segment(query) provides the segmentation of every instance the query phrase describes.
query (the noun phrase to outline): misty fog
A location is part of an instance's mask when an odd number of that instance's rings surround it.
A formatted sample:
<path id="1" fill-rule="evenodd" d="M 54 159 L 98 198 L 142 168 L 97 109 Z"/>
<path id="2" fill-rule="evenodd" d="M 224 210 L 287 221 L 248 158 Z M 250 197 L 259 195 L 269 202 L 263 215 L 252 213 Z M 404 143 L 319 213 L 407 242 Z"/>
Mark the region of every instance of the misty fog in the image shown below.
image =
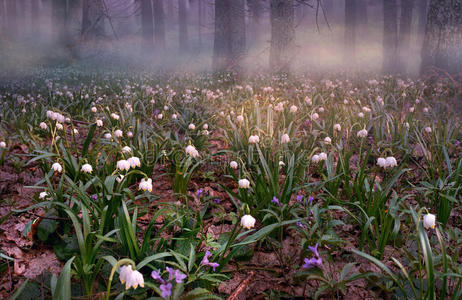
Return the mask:
<path id="1" fill-rule="evenodd" d="M 81 62 L 102 67 L 112 66 L 185 71 L 211 71 L 214 46 L 215 12 L 213 0 L 195 0 L 185 1 L 186 47 L 180 50 L 180 36 L 179 0 L 162 1 L 165 29 L 165 48 L 160 47 L 156 40 L 147 46 L 144 41 L 142 18 L 142 1 L 132 0 L 105 0 L 101 34 L 91 41 L 85 41 L 82 35 L 82 6 L 84 1 L 64 1 L 62 24 L 55 15 L 55 1 L 14 1 L 16 5 L 11 6 L 8 0 L 2 0 L 0 14 L 0 67 L 3 73 L 25 72 L 39 66 L 68 66 Z M 383 48 L 389 46 L 397 50 L 393 45 L 385 45 L 383 41 L 384 22 L 383 5 L 381 1 L 357 0 L 358 11 L 356 17 L 354 53 L 346 52 L 345 21 L 346 1 L 342 0 L 325 1 L 293 1 L 295 36 L 289 59 L 293 71 L 300 72 L 325 71 L 354 71 L 377 72 L 382 69 Z M 242 69 L 249 71 L 268 71 L 271 39 L 270 1 L 257 1 L 259 7 L 255 8 L 247 2 L 245 6 L 245 50 L 240 57 Z M 416 3 L 412 11 L 410 44 L 404 49 L 399 49 L 399 54 L 407 66 L 403 75 L 417 75 L 420 68 L 423 33 L 420 29 L 425 21 L 419 7 L 421 3 Z M 398 29 L 403 22 L 402 5 L 398 5 L 396 13 Z M 157 24 L 155 11 L 152 20 L 154 31 Z M 63 43 L 60 34 L 65 34 Z"/>

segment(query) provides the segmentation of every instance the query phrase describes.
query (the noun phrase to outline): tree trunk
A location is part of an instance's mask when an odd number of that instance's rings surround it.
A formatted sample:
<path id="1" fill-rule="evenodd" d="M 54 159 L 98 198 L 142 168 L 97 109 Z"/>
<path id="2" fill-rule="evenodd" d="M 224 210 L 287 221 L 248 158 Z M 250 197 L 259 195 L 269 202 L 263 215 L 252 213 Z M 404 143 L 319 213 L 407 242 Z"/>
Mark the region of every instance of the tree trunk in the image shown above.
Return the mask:
<path id="1" fill-rule="evenodd" d="M 83 41 L 95 41 L 96 39 L 104 37 L 104 23 L 105 17 L 104 12 L 104 8 L 102 0 L 83 0 L 82 9 L 82 29 L 81 33 Z"/>
<path id="2" fill-rule="evenodd" d="M 357 0 L 357 14 L 356 18 L 357 22 L 356 27 L 357 27 L 359 32 L 358 33 L 360 37 L 365 37 L 368 33 L 368 1 L 359 1 Z"/>
<path id="3" fill-rule="evenodd" d="M 40 27 L 40 19 L 41 15 L 40 10 L 40 0 L 31 0 L 31 25 L 32 29 L 31 29 L 34 36 L 36 37 L 39 35 L 40 35 L 41 30 Z"/>
<path id="4" fill-rule="evenodd" d="M 153 21 L 152 4 L 151 0 L 141 0 L 141 23 L 142 31 L 143 47 L 145 50 L 150 49 L 152 49 L 153 45 Z"/>
<path id="5" fill-rule="evenodd" d="M 186 3 L 187 0 L 179 0 L 179 15 L 178 13 L 179 19 L 179 48 L 181 52 L 185 52 L 187 51 L 189 47 L 188 34 L 188 23 L 187 16 L 188 18 Z"/>
<path id="6" fill-rule="evenodd" d="M 6 27 L 7 31 L 7 35 L 12 38 L 16 37 L 18 33 L 17 10 L 16 4 L 16 0 L 6 0 L 6 22 L 7 26 Z"/>
<path id="7" fill-rule="evenodd" d="M 384 0 L 383 4 L 384 4 L 383 10 L 384 14 L 383 45 L 383 66 L 382 68 L 384 73 L 392 73 L 396 71 L 397 48 L 398 42 L 397 12 L 397 0 Z"/>
<path id="8" fill-rule="evenodd" d="M 222 71 L 228 69 L 239 70 L 240 66 L 240 62 L 245 52 L 245 0 L 215 0 L 215 24 L 214 45 L 213 68 L 216 71 Z"/>
<path id="9" fill-rule="evenodd" d="M 66 23 L 67 17 L 67 11 L 66 2 L 61 0 L 52 0 L 52 15 L 53 35 L 55 42 L 59 45 L 64 47 L 68 45 L 68 40 L 67 42 L 68 35 Z"/>
<path id="10" fill-rule="evenodd" d="M 240 62 L 245 54 L 246 48 L 246 22 L 245 15 L 246 11 L 245 6 L 245 0 L 232 0 L 231 9 L 231 39 L 231 53 L 232 69 L 239 70 L 241 66 Z"/>
<path id="11" fill-rule="evenodd" d="M 198 21 L 197 26 L 198 32 L 198 48 L 199 52 L 200 52 L 202 45 L 202 25 L 203 11 L 203 7 L 202 0 L 198 0 L 197 6 L 198 4 Z"/>
<path id="12" fill-rule="evenodd" d="M 333 0 L 323 0 L 323 7 L 327 17 L 332 16 L 333 8 L 334 7 Z M 330 20 L 329 21 L 330 23 Z"/>
<path id="13" fill-rule="evenodd" d="M 165 18 L 163 0 L 153 0 L 154 10 L 154 30 L 155 46 L 157 50 L 163 51 L 165 48 Z"/>
<path id="14" fill-rule="evenodd" d="M 261 18 L 263 9 L 262 8 L 262 0 L 247 0 L 247 5 L 249 9 L 250 16 L 249 29 L 249 41 L 253 41 L 253 43 L 258 43 L 260 34 L 261 24 Z"/>
<path id="15" fill-rule="evenodd" d="M 174 0 L 166 0 L 166 10 L 167 20 L 167 24 L 170 28 L 175 22 L 174 3 Z"/>
<path id="16" fill-rule="evenodd" d="M 358 12 L 357 5 L 357 0 L 345 0 L 345 32 L 344 36 L 345 52 L 345 56 L 344 60 L 346 64 L 350 66 L 355 65 L 356 59 L 356 42 L 357 22 L 358 24 L 357 16 Z"/>
<path id="17" fill-rule="evenodd" d="M 430 0 L 430 4 L 428 8 L 426 31 L 422 53 L 422 71 L 435 67 L 446 71 L 452 74 L 462 73 L 462 0 Z"/>
<path id="18" fill-rule="evenodd" d="M 278 72 L 290 72 L 290 62 L 293 55 L 295 35 L 294 20 L 294 8 L 292 0 L 270 0 L 270 7 L 271 29 L 270 59 L 269 63 L 272 70 Z"/>
<path id="19" fill-rule="evenodd" d="M 414 4 L 414 0 L 401 0 L 401 16 L 399 30 L 399 39 L 398 43 L 399 59 L 398 67 L 400 72 L 403 74 L 407 74 L 407 61 L 410 54 L 409 51 L 410 46 L 411 30 L 413 11 Z"/>
<path id="20" fill-rule="evenodd" d="M 417 2 L 418 16 L 418 35 L 422 40 L 425 34 L 425 30 L 427 21 L 427 14 L 428 0 L 418 0 Z"/>

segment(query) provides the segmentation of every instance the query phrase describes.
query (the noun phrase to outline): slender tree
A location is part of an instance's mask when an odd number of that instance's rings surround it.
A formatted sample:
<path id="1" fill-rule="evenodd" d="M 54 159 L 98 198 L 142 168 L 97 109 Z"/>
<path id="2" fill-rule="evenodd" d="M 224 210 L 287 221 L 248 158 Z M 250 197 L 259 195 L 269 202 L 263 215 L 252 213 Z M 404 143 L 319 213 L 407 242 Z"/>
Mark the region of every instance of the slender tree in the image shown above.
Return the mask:
<path id="1" fill-rule="evenodd" d="M 187 1 L 189 0 L 179 0 L 179 10 L 178 8 L 179 14 L 178 12 L 179 20 L 179 45 L 180 51 L 184 52 L 188 50 L 189 46 L 188 35 L 188 22 Z"/>
<path id="2" fill-rule="evenodd" d="M 104 6 L 102 0 L 83 0 L 82 7 L 82 25 L 81 36 L 84 41 L 93 41 L 99 38 L 104 37 L 104 29 L 105 13 Z"/>
<path id="3" fill-rule="evenodd" d="M 397 0 L 384 0 L 383 3 L 384 22 L 383 37 L 383 65 L 382 69 L 384 73 L 391 73 L 396 71 L 397 52 L 398 40 L 397 12 Z"/>
<path id="4" fill-rule="evenodd" d="M 417 31 L 419 40 L 423 43 L 423 38 L 425 34 L 425 30 L 427 21 L 427 14 L 428 0 L 418 0 L 416 4 L 418 4 L 416 8 L 418 13 L 418 29 Z"/>
<path id="5" fill-rule="evenodd" d="M 407 72 L 407 62 L 409 55 L 409 51 L 411 35 L 412 15 L 413 17 L 414 0 L 401 0 L 401 14 L 399 30 L 399 38 L 398 43 L 399 59 L 398 68 L 401 73 L 406 74 Z"/>
<path id="6" fill-rule="evenodd" d="M 215 25 L 214 44 L 213 67 L 214 71 L 220 71 L 228 69 L 237 70 L 241 67 L 240 62 L 245 53 L 245 44 L 246 40 L 245 35 L 245 0 L 215 0 Z"/>
<path id="7" fill-rule="evenodd" d="M 423 72 L 430 68 L 435 68 L 444 70 L 452 74 L 462 74 L 462 0 L 431 0 L 428 9 L 426 31 L 422 53 L 422 70 Z"/>
<path id="8" fill-rule="evenodd" d="M 152 4 L 151 0 L 142 0 L 140 1 L 141 9 L 141 21 L 142 33 L 143 45 L 144 49 L 151 49 L 153 46 L 153 11 Z"/>
<path id="9" fill-rule="evenodd" d="M 174 4 L 174 1 L 176 0 L 165 0 L 166 2 L 166 9 L 167 23 L 168 27 L 171 27 L 175 22 Z"/>
<path id="10" fill-rule="evenodd" d="M 263 10 L 262 4 L 262 0 L 247 0 L 247 5 L 249 9 L 250 18 L 249 25 L 249 41 L 254 41 L 255 43 L 258 42 L 260 34 L 261 23 L 261 19 Z"/>
<path id="11" fill-rule="evenodd" d="M 270 0 L 271 35 L 270 55 L 270 59 L 269 63 L 272 70 L 278 72 L 289 72 L 290 68 L 290 64 L 293 54 L 295 38 L 294 15 L 294 4 L 292 0 Z"/>
<path id="12" fill-rule="evenodd" d="M 67 8 L 66 1 L 58 0 L 52 0 L 52 22 L 53 34 L 55 42 L 59 45 L 64 47 L 68 45 L 68 40 L 69 34 L 67 30 L 67 23 L 66 21 L 68 17 L 67 14 Z"/>
<path id="13" fill-rule="evenodd" d="M 154 30 L 155 46 L 157 50 L 163 51 L 165 48 L 165 20 L 164 5 L 163 0 L 153 0 L 154 16 Z"/>
<path id="14" fill-rule="evenodd" d="M 345 0 L 345 32 L 344 36 L 345 52 L 345 56 L 344 60 L 347 65 L 354 65 L 356 61 L 356 47 L 357 23 L 358 23 L 357 18 L 358 12 L 357 5 L 357 0 Z"/>
<path id="15" fill-rule="evenodd" d="M 6 17 L 6 21 L 7 27 L 6 25 L 7 33 L 10 38 L 14 38 L 17 36 L 18 32 L 18 25 L 16 0 L 6 0 L 6 14 L 5 12 Z"/>
<path id="16" fill-rule="evenodd" d="M 203 9 L 203 5 L 202 0 L 198 0 L 197 5 L 198 13 L 197 28 L 198 40 L 198 44 L 199 52 L 202 46 L 202 27 Z"/>
<path id="17" fill-rule="evenodd" d="M 41 1 L 39 0 L 31 0 L 31 24 L 32 32 L 35 36 L 39 35 L 41 31 L 40 18 L 41 14 L 40 7 Z"/>

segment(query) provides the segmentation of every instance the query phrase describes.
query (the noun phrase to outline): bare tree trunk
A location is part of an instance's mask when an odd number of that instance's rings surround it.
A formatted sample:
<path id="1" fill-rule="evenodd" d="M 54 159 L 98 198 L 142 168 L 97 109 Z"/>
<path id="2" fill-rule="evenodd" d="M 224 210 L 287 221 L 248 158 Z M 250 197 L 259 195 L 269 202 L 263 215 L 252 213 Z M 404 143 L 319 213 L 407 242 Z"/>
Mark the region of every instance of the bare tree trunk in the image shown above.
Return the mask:
<path id="1" fill-rule="evenodd" d="M 271 70 L 278 72 L 290 72 L 290 64 L 293 54 L 295 37 L 294 18 L 294 5 L 292 0 L 270 0 L 270 7 L 271 29 L 270 59 L 269 64 Z"/>
<path id="2" fill-rule="evenodd" d="M 383 44 L 383 69 L 382 67 L 384 73 L 392 73 L 396 71 L 396 67 L 398 39 L 397 12 L 397 0 L 384 0 L 383 4 L 384 4 L 383 10 L 384 14 L 384 21 Z"/>
<path id="3" fill-rule="evenodd" d="M 230 0 L 215 0 L 215 22 L 214 45 L 213 66 L 213 70 L 218 71 L 225 70 L 229 62 L 230 36 L 229 28 L 231 23 L 230 16 L 229 12 L 231 8 Z"/>
<path id="4" fill-rule="evenodd" d="M 167 24 L 170 28 L 175 22 L 174 3 L 174 0 L 166 0 L 166 10 L 167 20 Z"/>
<path id="5" fill-rule="evenodd" d="M 231 29 L 231 54 L 232 68 L 235 70 L 240 70 L 241 66 L 240 62 L 245 54 L 246 48 L 246 35 L 245 4 L 245 0 L 232 0 L 231 9 L 231 22 L 232 20 Z"/>
<path id="6" fill-rule="evenodd" d="M 12 38 L 16 37 L 18 33 L 17 10 L 16 4 L 16 0 L 6 0 L 6 17 L 7 25 L 6 27 L 7 31 L 7 35 L 11 38 Z"/>
<path id="7" fill-rule="evenodd" d="M 345 56 L 344 60 L 347 65 L 355 65 L 356 61 L 356 46 L 357 24 L 358 23 L 357 16 L 358 12 L 357 5 L 357 0 L 345 0 L 345 32 L 344 36 L 345 52 Z"/>
<path id="8" fill-rule="evenodd" d="M 152 4 L 151 0 L 142 0 L 140 1 L 141 7 L 141 24 L 142 30 L 143 48 L 146 49 L 152 49 L 153 45 L 153 15 Z"/>
<path id="9" fill-rule="evenodd" d="M 364 37 L 366 37 L 368 33 L 368 1 L 361 1 L 355 0 L 357 1 L 356 6 L 357 4 L 357 14 L 356 18 L 357 22 L 356 26 L 357 30 L 357 36 L 361 39 L 359 40 L 364 40 Z"/>
<path id="10" fill-rule="evenodd" d="M 332 14 L 334 5 L 333 0 L 323 0 L 323 7 L 325 12 L 327 16 L 330 16 Z"/>
<path id="11" fill-rule="evenodd" d="M 155 44 L 156 48 L 162 52 L 165 48 L 165 18 L 163 0 L 153 0 L 154 10 L 154 32 Z"/>
<path id="12" fill-rule="evenodd" d="M 240 70 L 240 62 L 245 52 L 245 0 L 215 0 L 215 28 L 214 45 L 213 68 L 216 71 L 222 71 L 227 69 Z"/>
<path id="13" fill-rule="evenodd" d="M 428 0 L 418 0 L 416 4 L 418 4 L 416 8 L 418 12 L 417 42 L 420 47 L 422 47 L 425 35 L 425 31 L 427 22 L 427 16 Z"/>
<path id="14" fill-rule="evenodd" d="M 423 72 L 430 68 L 436 68 L 441 69 L 453 74 L 462 74 L 462 0 L 431 0 L 428 9 L 426 31 L 422 53 L 422 65 L 421 70 Z"/>
<path id="15" fill-rule="evenodd" d="M 82 11 L 82 29 L 81 33 L 83 41 L 93 41 L 99 38 L 104 37 L 104 23 L 105 17 L 104 12 L 104 8 L 102 0 L 83 0 Z"/>
<path id="16" fill-rule="evenodd" d="M 199 52 L 200 52 L 202 45 L 202 21 L 203 15 L 202 17 L 203 11 L 203 7 L 202 0 L 198 0 L 198 21 L 197 25 L 198 35 L 198 46 Z"/>
<path id="17" fill-rule="evenodd" d="M 400 72 L 403 74 L 407 74 L 407 62 L 409 55 L 410 41 L 411 35 L 412 15 L 413 17 L 414 0 L 401 0 L 401 16 L 399 30 L 399 39 L 398 43 L 399 59 L 398 67 Z"/>
<path id="18" fill-rule="evenodd" d="M 40 23 L 41 12 L 40 11 L 40 0 L 31 0 L 31 22 L 32 32 L 34 36 L 38 36 L 40 33 L 41 32 Z"/>
<path id="19" fill-rule="evenodd" d="M 66 2 L 61 0 L 52 0 L 52 15 L 53 35 L 54 39 L 57 43 L 59 45 L 63 47 L 67 46 L 68 42 L 66 39 L 68 38 L 67 26 L 66 22 L 67 18 L 67 11 Z"/>
<path id="20" fill-rule="evenodd" d="M 427 22 L 427 16 L 428 0 L 419 0 L 417 1 L 418 17 L 418 33 L 424 35 Z"/>
<path id="21" fill-rule="evenodd" d="M 249 33 L 249 41 L 253 41 L 254 43 L 258 43 L 260 34 L 261 24 L 261 18 L 263 10 L 262 5 L 262 0 L 247 0 L 247 5 L 249 9 L 250 16 Z"/>
<path id="22" fill-rule="evenodd" d="M 179 0 L 179 15 L 178 13 L 179 19 L 179 47 L 180 51 L 185 52 L 187 51 L 189 47 L 188 34 L 188 21 L 187 19 L 188 15 L 186 5 L 186 1 L 189 1 L 187 0 Z"/>

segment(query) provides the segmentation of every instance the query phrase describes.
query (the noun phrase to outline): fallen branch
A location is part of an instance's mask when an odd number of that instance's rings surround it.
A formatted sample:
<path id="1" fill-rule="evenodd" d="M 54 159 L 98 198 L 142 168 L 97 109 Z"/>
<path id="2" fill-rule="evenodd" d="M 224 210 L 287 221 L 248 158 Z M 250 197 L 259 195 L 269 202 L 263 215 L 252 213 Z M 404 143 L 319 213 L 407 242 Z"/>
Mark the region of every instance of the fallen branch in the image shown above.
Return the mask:
<path id="1" fill-rule="evenodd" d="M 250 280 L 251 280 L 255 273 L 252 271 L 251 271 L 247 278 L 240 283 L 238 287 L 227 299 L 228 300 L 235 300 L 240 294 L 249 284 Z"/>

